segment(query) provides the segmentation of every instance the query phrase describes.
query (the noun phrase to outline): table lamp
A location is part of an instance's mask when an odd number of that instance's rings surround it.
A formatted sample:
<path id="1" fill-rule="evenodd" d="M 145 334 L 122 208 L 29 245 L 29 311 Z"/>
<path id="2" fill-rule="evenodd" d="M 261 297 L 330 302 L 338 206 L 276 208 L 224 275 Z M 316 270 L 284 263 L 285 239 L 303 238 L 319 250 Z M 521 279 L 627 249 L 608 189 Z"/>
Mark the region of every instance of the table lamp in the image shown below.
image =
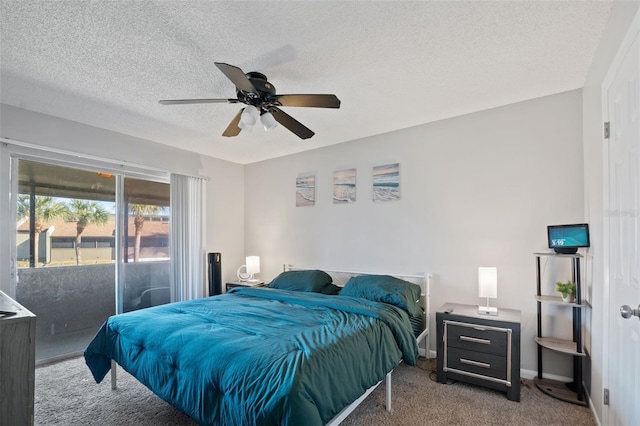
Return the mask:
<path id="1" fill-rule="evenodd" d="M 496 307 L 489 307 L 489 298 L 497 298 L 497 267 L 478 267 L 479 297 L 487 297 L 487 306 L 479 306 L 478 311 L 479 314 L 488 315 L 498 315 L 498 311 Z"/>
<path id="2" fill-rule="evenodd" d="M 247 256 L 245 260 L 246 260 L 246 264 L 240 266 L 237 271 L 237 276 L 239 281 L 243 282 L 256 283 L 260 281 L 258 279 L 254 279 L 254 274 L 260 273 L 260 261 L 259 256 Z M 241 270 L 244 269 L 244 272 Z"/>
<path id="3" fill-rule="evenodd" d="M 247 256 L 246 259 L 246 272 L 251 275 L 247 280 L 247 282 L 254 283 L 259 282 L 259 280 L 254 278 L 254 275 L 260 272 L 260 260 L 259 256 Z"/>

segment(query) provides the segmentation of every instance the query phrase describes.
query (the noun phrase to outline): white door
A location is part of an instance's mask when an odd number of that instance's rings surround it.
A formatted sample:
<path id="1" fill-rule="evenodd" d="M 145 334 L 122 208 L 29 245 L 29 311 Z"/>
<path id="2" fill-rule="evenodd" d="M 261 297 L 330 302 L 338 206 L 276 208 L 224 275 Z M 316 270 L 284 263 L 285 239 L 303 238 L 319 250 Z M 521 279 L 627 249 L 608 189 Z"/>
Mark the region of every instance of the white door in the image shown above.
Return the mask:
<path id="1" fill-rule="evenodd" d="M 608 419 L 605 411 L 604 417 L 606 425 L 640 425 L 640 334 L 640 317 L 622 318 L 620 311 L 622 304 L 636 309 L 640 308 L 640 148 L 640 12 L 636 17 L 609 72 L 604 88 L 606 92 L 607 111 L 610 123 L 610 137 L 608 143 L 608 181 L 604 191 L 608 190 L 608 203 L 605 220 L 605 237 L 608 241 L 605 257 L 605 269 L 608 273 L 609 292 L 608 317 L 605 321 L 605 333 L 608 321 L 608 361 L 606 366 L 610 396 Z"/>

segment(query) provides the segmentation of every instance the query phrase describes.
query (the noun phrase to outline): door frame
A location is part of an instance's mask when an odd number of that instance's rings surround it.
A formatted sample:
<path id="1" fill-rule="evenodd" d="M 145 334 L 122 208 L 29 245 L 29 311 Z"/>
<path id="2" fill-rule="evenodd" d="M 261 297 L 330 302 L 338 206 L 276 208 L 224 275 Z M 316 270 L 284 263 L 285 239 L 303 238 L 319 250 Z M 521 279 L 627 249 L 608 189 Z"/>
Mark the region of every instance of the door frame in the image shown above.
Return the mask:
<path id="1" fill-rule="evenodd" d="M 609 332 L 613 314 L 618 311 L 611 312 L 611 284 L 609 279 L 610 257 L 610 226 L 611 214 L 609 200 L 609 140 L 605 139 L 603 131 L 602 137 L 603 197 L 603 275 L 602 337 L 603 385 L 604 389 L 610 389 L 611 377 L 610 352 L 610 346 L 611 340 Z M 601 101 L 602 123 L 609 122 L 609 111 L 608 92 L 615 79 L 625 57 L 636 38 L 640 36 L 640 10 L 638 10 L 621 43 L 614 58 L 610 64 L 601 86 Z M 608 423 L 610 418 L 611 405 L 603 405 L 601 422 Z"/>

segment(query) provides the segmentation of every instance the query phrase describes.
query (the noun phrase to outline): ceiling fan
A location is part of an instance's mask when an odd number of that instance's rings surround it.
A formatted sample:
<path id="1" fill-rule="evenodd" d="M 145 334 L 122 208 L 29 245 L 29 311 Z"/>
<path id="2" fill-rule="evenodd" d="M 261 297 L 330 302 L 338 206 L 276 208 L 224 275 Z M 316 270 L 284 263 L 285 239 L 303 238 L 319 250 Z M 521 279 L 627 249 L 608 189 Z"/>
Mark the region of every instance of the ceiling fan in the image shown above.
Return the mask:
<path id="1" fill-rule="evenodd" d="M 341 102 L 334 94 L 287 94 L 277 95 L 275 87 L 269 82 L 264 74 L 257 72 L 244 73 L 240 68 L 229 64 L 216 62 L 215 64 L 236 87 L 237 99 L 196 99 L 160 100 L 159 103 L 164 105 L 210 103 L 243 103 L 247 105 L 239 111 L 222 134 L 227 137 L 237 136 L 244 129 L 248 129 L 260 118 L 265 130 L 270 130 L 279 123 L 302 139 L 307 139 L 313 136 L 314 132 L 283 111 L 278 107 L 304 107 L 339 108 Z"/>

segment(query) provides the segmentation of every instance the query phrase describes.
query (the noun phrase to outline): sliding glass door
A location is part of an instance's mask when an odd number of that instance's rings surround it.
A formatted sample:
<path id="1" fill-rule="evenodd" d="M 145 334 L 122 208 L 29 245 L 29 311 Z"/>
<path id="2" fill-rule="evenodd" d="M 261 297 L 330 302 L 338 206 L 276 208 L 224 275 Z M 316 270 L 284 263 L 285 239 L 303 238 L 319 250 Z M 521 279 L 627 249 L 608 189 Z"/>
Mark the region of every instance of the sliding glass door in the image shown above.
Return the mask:
<path id="1" fill-rule="evenodd" d="M 118 304 L 119 312 L 127 312 L 170 302 L 169 239 L 170 195 L 169 184 L 130 178 L 123 178 L 123 200 L 120 211 L 123 226 L 119 226 L 121 246 L 118 273 L 119 291 Z"/>
<path id="2" fill-rule="evenodd" d="M 12 177 L 12 200 L 16 218 L 15 237 L 15 299 L 37 315 L 36 329 L 36 359 L 41 362 L 82 352 L 107 316 L 168 302 L 169 286 L 169 184 L 70 164 L 15 157 L 11 159 Z"/>

